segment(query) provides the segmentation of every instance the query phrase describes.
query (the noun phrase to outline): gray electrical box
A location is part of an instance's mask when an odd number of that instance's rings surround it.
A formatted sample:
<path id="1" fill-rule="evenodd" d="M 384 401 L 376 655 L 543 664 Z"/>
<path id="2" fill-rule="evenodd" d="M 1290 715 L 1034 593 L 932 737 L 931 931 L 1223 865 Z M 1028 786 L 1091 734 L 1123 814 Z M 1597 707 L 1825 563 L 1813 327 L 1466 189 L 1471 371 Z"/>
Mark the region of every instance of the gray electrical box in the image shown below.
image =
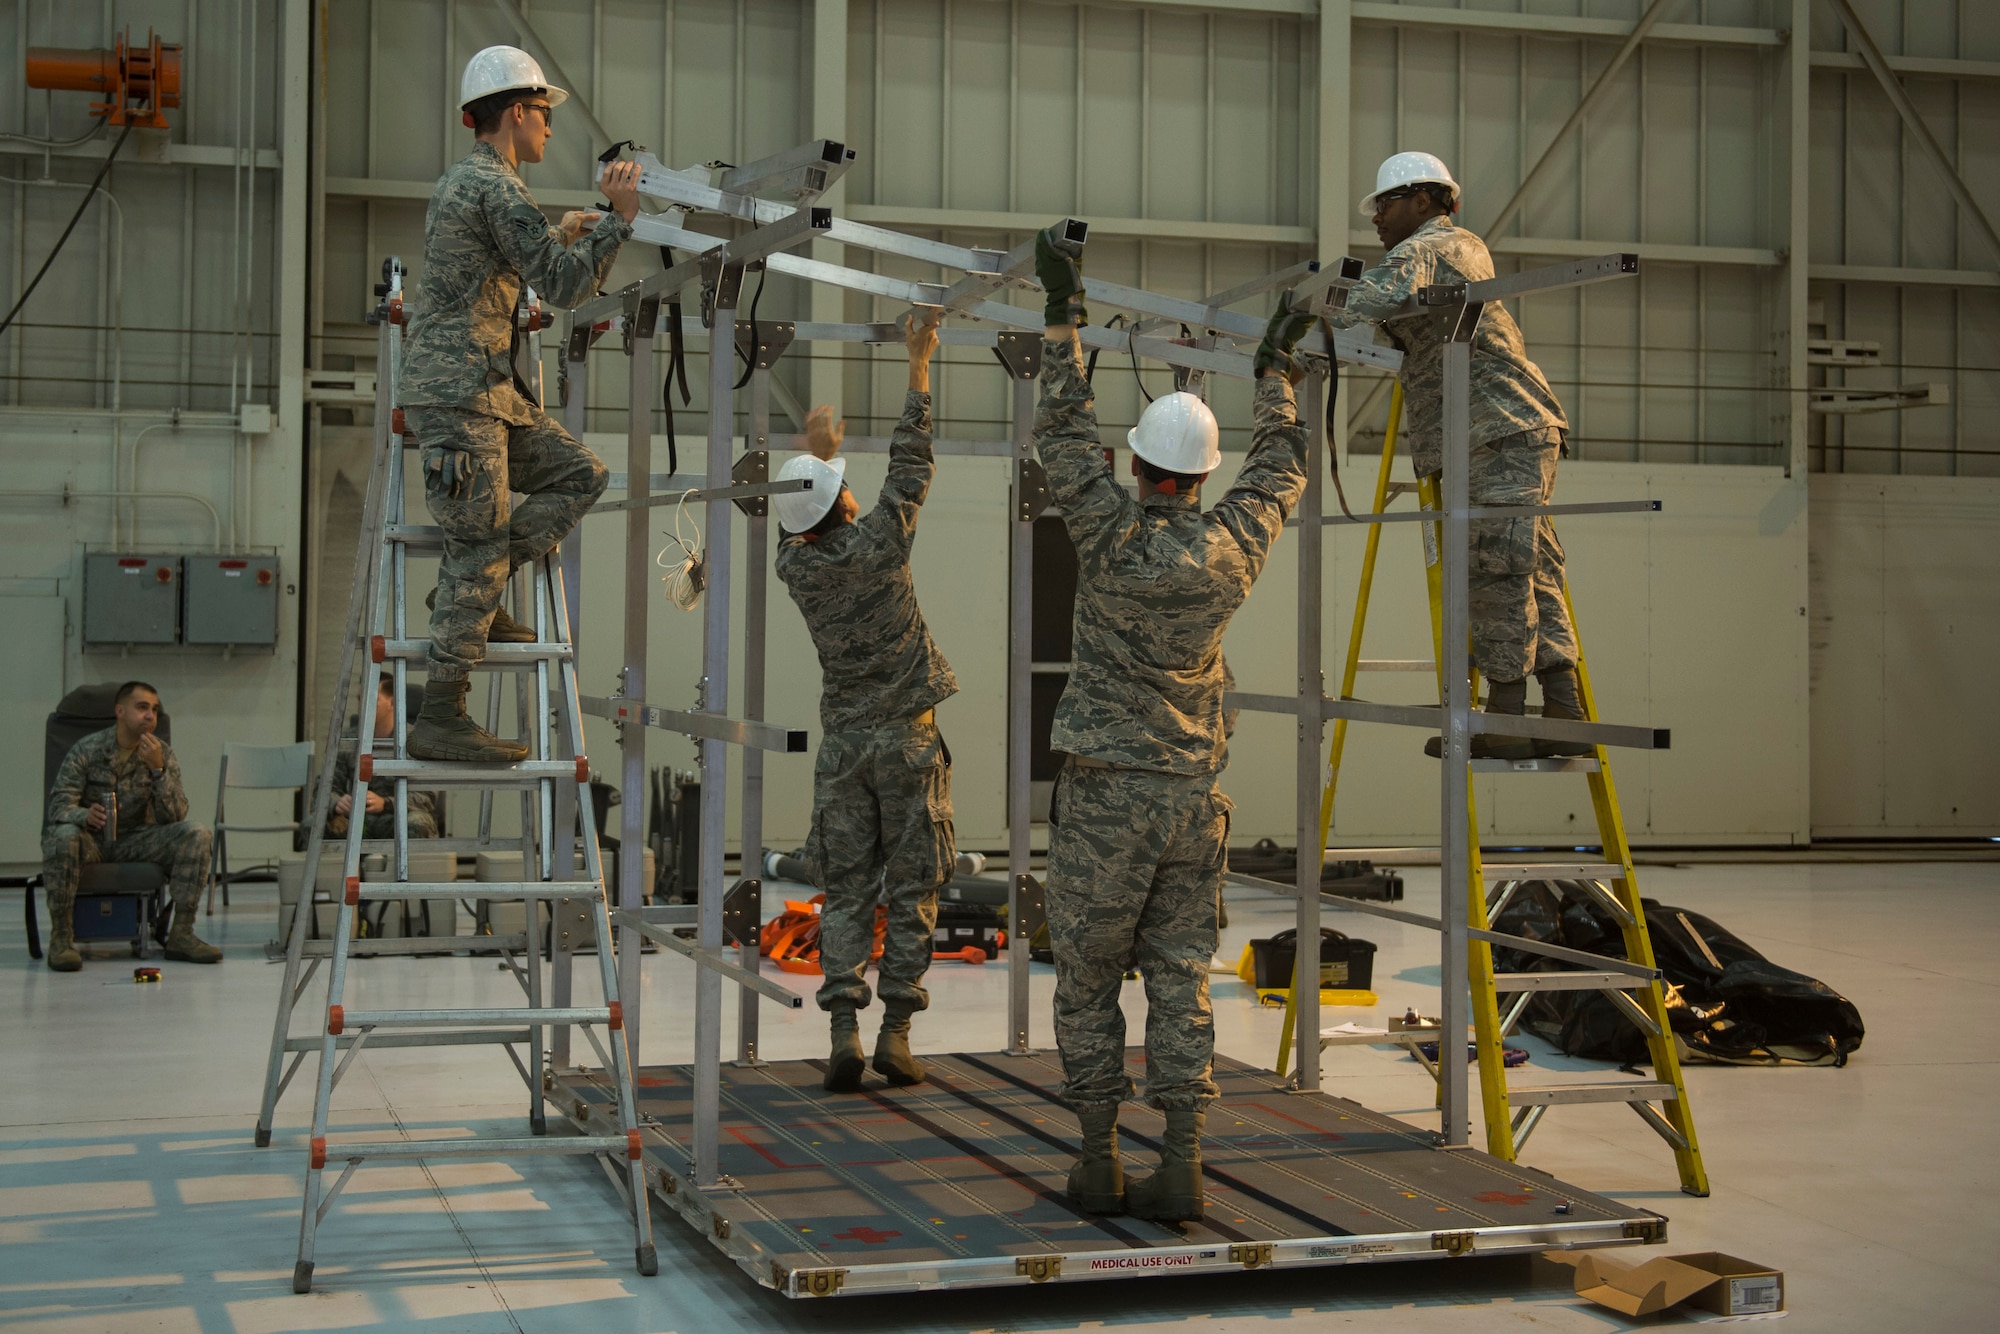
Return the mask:
<path id="1" fill-rule="evenodd" d="M 150 555 L 131 553 L 85 552 L 83 638 L 86 646 L 116 647 L 131 644 L 172 644 L 178 641 L 180 625 L 182 557 L 171 555 Z"/>
<path id="2" fill-rule="evenodd" d="M 274 555 L 189 555 L 184 558 L 184 616 L 182 641 L 188 644 L 223 644 L 253 646 L 275 646 L 278 635 L 278 558 Z"/>

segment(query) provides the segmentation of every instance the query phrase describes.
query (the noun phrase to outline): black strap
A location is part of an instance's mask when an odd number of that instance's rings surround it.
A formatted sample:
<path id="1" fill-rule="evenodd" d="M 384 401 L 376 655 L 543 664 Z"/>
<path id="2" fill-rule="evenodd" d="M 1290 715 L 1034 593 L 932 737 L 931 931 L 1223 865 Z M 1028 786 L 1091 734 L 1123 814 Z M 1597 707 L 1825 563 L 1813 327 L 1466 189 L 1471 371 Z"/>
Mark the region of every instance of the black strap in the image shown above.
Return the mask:
<path id="1" fill-rule="evenodd" d="M 1323 315 L 1319 321 L 1328 356 L 1329 380 L 1323 434 L 1328 449 L 1330 473 L 1342 513 L 1351 520 L 1355 517 L 1344 494 L 1338 462 L 1338 447 L 1335 431 L 1340 382 L 1339 375 L 1339 363 L 1335 353 L 1333 329 Z"/>
<path id="2" fill-rule="evenodd" d="M 677 291 L 667 304 L 669 364 L 662 388 L 662 406 L 664 410 L 669 456 L 668 476 L 678 473 L 678 455 L 676 423 L 671 391 L 678 378 L 683 407 L 687 405 L 691 397 L 687 386 L 682 328 L 682 308 Z M 671 247 L 661 246 L 662 268 L 672 268 L 673 260 Z"/>

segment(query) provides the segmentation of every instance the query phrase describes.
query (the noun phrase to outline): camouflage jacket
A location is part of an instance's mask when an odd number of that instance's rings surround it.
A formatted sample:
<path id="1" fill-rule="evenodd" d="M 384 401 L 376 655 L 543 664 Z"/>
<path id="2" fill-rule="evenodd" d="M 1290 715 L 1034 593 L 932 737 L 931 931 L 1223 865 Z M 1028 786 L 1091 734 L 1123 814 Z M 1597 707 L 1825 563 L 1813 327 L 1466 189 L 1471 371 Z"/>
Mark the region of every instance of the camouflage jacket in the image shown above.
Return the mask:
<path id="1" fill-rule="evenodd" d="M 514 316 L 524 281 L 546 302 L 564 308 L 591 297 L 607 274 L 631 225 L 615 213 L 604 213 L 593 229 L 569 247 L 531 198 L 518 175 L 489 143 L 481 142 L 441 178 L 431 198 L 426 220 L 424 261 L 403 347 L 397 405 L 452 407 L 523 426 L 535 420 L 530 402 L 516 382 Z"/>
<path id="2" fill-rule="evenodd" d="M 1442 351 L 1458 315 L 1455 307 L 1411 313 L 1418 289 L 1429 285 L 1489 279 L 1495 275 L 1492 260 L 1481 238 L 1444 217 L 1430 219 L 1388 252 L 1381 267 L 1369 269 L 1348 295 L 1344 310 L 1329 313 L 1337 327 L 1378 322 L 1405 358 L 1400 375 L 1405 393 L 1400 445 L 1408 452 L 1418 476 L 1441 471 Z M 1471 348 L 1470 441 L 1482 444 L 1527 431 L 1568 428 L 1566 415 L 1539 367 L 1528 359 L 1518 325 L 1498 301 L 1485 305 Z"/>
<path id="3" fill-rule="evenodd" d="M 345 750 L 336 756 L 332 779 L 331 796 L 336 802 L 342 795 L 352 795 L 354 780 L 354 759 Z M 410 813 L 435 816 L 435 794 L 412 786 L 407 793 Z M 378 775 L 369 782 L 368 791 L 384 799 L 386 803 L 385 813 L 394 809 L 397 779 Z M 334 818 L 330 809 L 329 820 Z"/>
<path id="4" fill-rule="evenodd" d="M 1116 481 L 1099 442 L 1090 390 L 1072 342 L 1044 343 L 1035 442 L 1078 557 L 1071 674 L 1054 716 L 1051 749 L 1127 767 L 1186 775 L 1218 773 L 1226 750 L 1223 696 L 1229 674 L 1220 647 L 1228 622 L 1247 596 L 1305 485 L 1306 428 L 1299 422 L 1291 387 L 1280 375 L 1256 381 L 1252 446 L 1233 486 L 1207 513 L 1194 497 L 1159 495 L 1138 502 Z"/>
<path id="5" fill-rule="evenodd" d="M 189 807 L 178 762 L 171 748 L 163 742 L 164 766 L 157 779 L 135 753 L 119 759 L 116 727 L 88 735 L 75 744 L 62 762 L 48 800 L 47 825 L 70 824 L 85 827 L 90 804 L 103 804 L 106 792 L 117 791 L 117 816 L 120 835 L 143 824 L 169 824 L 186 819 Z"/>
<path id="6" fill-rule="evenodd" d="M 816 540 L 807 535 L 789 535 L 781 542 L 774 566 L 803 615 L 816 647 L 822 671 L 821 722 L 827 733 L 878 727 L 914 717 L 958 691 L 955 675 L 929 634 L 914 591 L 910 561 L 919 513 L 935 471 L 929 393 L 911 390 L 892 436 L 888 471 L 876 506 L 865 514 Z"/>

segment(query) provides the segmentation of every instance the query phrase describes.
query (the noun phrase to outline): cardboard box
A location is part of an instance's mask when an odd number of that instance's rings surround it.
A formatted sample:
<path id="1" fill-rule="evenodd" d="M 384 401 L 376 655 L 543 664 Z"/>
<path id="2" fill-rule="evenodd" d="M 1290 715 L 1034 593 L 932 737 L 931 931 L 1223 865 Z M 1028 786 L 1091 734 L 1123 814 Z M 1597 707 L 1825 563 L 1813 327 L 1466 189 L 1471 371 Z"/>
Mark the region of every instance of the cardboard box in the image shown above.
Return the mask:
<path id="1" fill-rule="evenodd" d="M 1543 1252 L 1545 1260 L 1575 1268 L 1574 1289 L 1579 1296 L 1628 1316 L 1648 1316 L 1680 1304 L 1729 1316 L 1774 1313 L 1784 1310 L 1784 1276 L 1780 1270 L 1717 1252 L 1692 1253 L 1631 1263 L 1602 1251 Z"/>

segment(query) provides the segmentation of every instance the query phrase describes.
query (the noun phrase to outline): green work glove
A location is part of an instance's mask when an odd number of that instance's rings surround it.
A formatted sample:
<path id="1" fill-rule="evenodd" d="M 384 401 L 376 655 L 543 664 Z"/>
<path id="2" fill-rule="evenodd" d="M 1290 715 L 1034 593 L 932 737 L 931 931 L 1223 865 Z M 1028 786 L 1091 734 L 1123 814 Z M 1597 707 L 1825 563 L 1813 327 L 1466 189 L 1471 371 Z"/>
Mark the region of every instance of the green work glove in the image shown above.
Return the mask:
<path id="1" fill-rule="evenodd" d="M 1061 235 L 1060 224 L 1037 233 L 1035 251 L 1036 278 L 1046 293 L 1045 325 L 1080 325 L 1086 322 L 1087 312 L 1082 298 L 1083 280 L 1080 264 L 1082 245 Z"/>
<path id="2" fill-rule="evenodd" d="M 1308 313 L 1291 310 L 1291 292 L 1287 290 L 1269 321 L 1263 338 L 1255 354 L 1254 369 L 1259 372 L 1269 369 L 1281 369 L 1289 373 L 1296 368 L 1293 350 L 1313 324 L 1313 317 Z"/>
<path id="3" fill-rule="evenodd" d="M 478 472 L 477 461 L 472 451 L 450 447 L 432 446 L 425 448 L 423 466 L 427 477 L 432 480 L 437 494 L 454 499 L 466 499 L 471 495 L 474 480 Z"/>

